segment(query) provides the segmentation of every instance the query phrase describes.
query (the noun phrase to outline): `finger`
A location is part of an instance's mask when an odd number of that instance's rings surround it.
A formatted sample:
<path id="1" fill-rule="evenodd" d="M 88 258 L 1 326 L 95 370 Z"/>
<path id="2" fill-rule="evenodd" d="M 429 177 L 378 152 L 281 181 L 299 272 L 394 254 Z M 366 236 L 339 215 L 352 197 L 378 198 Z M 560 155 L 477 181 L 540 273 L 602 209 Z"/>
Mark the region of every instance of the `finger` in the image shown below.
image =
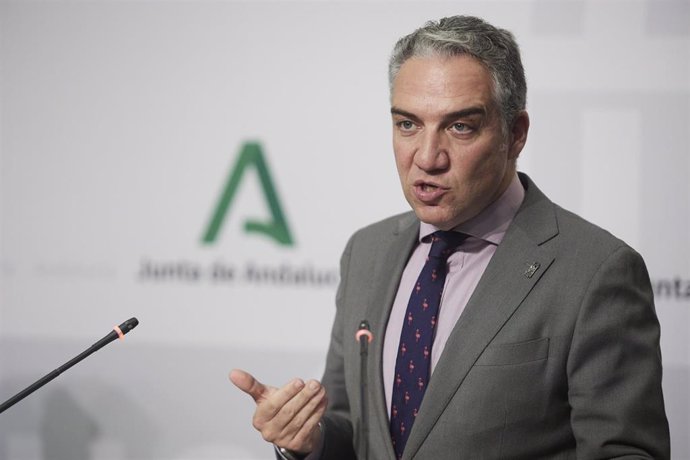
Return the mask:
<path id="1" fill-rule="evenodd" d="M 273 427 L 273 431 L 278 432 L 282 429 L 283 425 L 277 426 L 274 419 L 294 397 L 300 393 L 305 386 L 304 382 L 300 379 L 294 379 L 284 386 L 272 392 L 268 396 L 257 408 L 255 415 L 255 426 L 262 426 L 267 422 L 272 422 Z"/>
<path id="2" fill-rule="evenodd" d="M 279 433 L 283 433 L 292 424 L 292 430 L 296 432 L 300 428 L 293 425 L 304 423 L 309 414 L 303 414 L 302 412 L 314 398 L 318 398 L 314 403 L 314 405 L 318 404 L 318 400 L 322 399 L 325 395 L 325 391 L 318 381 L 310 380 L 300 392 L 284 404 L 283 408 L 276 414 L 274 420 L 276 424 L 280 429 Z"/>
<path id="3" fill-rule="evenodd" d="M 303 406 L 299 409 L 285 426 L 280 435 L 280 439 L 292 439 L 303 427 L 312 416 L 321 406 L 325 405 L 326 399 L 326 393 L 325 388 L 320 387 L 318 391 L 310 397 Z"/>
<path id="4" fill-rule="evenodd" d="M 257 402 L 261 399 L 267 396 L 268 391 L 268 387 L 267 387 L 257 380 L 249 373 L 240 369 L 234 369 L 229 373 L 229 378 L 234 385 L 242 391 L 248 394 Z"/>
<path id="5" fill-rule="evenodd" d="M 287 444 L 285 447 L 298 452 L 312 452 L 316 446 L 321 435 L 319 424 L 327 408 L 327 398 L 323 397 L 315 409 L 303 424 L 300 429 Z"/>

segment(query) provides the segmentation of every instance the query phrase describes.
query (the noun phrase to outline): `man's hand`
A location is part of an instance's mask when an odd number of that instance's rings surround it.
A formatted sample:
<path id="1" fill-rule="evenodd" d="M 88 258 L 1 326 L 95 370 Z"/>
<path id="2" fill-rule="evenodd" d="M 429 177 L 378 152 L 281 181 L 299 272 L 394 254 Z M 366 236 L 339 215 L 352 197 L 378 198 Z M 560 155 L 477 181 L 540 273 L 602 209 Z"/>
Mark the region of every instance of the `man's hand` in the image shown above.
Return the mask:
<path id="1" fill-rule="evenodd" d="M 229 378 L 233 384 L 253 398 L 256 404 L 256 408 L 253 418 L 253 425 L 261 434 L 263 438 L 267 441 L 295 452 L 305 454 L 311 452 L 318 443 L 320 436 L 318 424 L 326 408 L 327 401 L 325 390 L 317 380 L 311 380 L 306 383 L 300 379 L 294 379 L 281 388 L 264 385 L 247 372 L 237 369 L 230 371 Z"/>

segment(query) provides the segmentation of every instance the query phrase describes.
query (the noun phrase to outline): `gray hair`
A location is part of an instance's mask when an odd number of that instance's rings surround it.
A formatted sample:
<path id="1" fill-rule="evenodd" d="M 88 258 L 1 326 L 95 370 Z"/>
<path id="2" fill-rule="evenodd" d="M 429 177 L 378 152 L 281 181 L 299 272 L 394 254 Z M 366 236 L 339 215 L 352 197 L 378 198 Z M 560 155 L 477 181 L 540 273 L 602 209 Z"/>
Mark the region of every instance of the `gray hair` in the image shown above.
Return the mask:
<path id="1" fill-rule="evenodd" d="M 494 97 L 499 106 L 504 124 L 508 126 L 512 124 L 517 114 L 526 107 L 526 81 L 521 61 L 519 48 L 511 32 L 497 28 L 477 17 L 465 16 L 455 16 L 433 21 L 429 21 L 424 26 L 399 40 L 394 47 L 389 64 L 389 84 L 392 92 L 395 78 L 404 62 L 409 58 L 434 56 L 449 57 L 469 54 L 486 67 L 492 77 Z"/>

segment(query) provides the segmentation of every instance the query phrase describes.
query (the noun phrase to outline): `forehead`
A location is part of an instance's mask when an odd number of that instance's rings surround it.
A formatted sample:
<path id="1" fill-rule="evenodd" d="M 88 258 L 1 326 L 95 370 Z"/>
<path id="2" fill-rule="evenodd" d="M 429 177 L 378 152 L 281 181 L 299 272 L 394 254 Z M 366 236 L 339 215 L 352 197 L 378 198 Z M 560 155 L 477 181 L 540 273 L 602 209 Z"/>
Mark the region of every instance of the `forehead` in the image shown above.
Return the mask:
<path id="1" fill-rule="evenodd" d="M 479 61 L 467 55 L 448 57 L 413 57 L 404 62 L 393 82 L 391 101 L 393 106 L 416 112 L 439 112 L 457 110 L 468 107 L 477 106 L 488 108 L 493 103 L 493 81 L 489 72 Z"/>

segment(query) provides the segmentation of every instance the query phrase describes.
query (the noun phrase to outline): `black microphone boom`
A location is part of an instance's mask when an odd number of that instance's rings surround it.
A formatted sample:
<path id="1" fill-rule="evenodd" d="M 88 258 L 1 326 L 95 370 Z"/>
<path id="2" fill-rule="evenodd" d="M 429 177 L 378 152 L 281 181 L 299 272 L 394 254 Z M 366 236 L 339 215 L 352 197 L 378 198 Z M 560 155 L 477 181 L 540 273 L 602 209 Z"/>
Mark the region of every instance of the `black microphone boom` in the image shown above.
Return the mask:
<path id="1" fill-rule="evenodd" d="M 54 379 L 62 373 L 78 363 L 90 355 L 116 339 L 121 338 L 139 324 L 138 320 L 133 317 L 118 326 L 114 327 L 111 332 L 82 353 L 37 381 L 0 405 L 0 414 L 26 397 Z"/>
<path id="2" fill-rule="evenodd" d="M 360 345 L 360 409 L 361 413 L 360 430 L 360 440 L 363 453 L 362 460 L 367 460 L 369 447 L 368 402 L 368 378 L 367 374 L 368 348 L 369 342 L 373 341 L 373 334 L 371 333 L 368 321 L 364 320 L 359 323 L 358 331 L 355 336 Z"/>

